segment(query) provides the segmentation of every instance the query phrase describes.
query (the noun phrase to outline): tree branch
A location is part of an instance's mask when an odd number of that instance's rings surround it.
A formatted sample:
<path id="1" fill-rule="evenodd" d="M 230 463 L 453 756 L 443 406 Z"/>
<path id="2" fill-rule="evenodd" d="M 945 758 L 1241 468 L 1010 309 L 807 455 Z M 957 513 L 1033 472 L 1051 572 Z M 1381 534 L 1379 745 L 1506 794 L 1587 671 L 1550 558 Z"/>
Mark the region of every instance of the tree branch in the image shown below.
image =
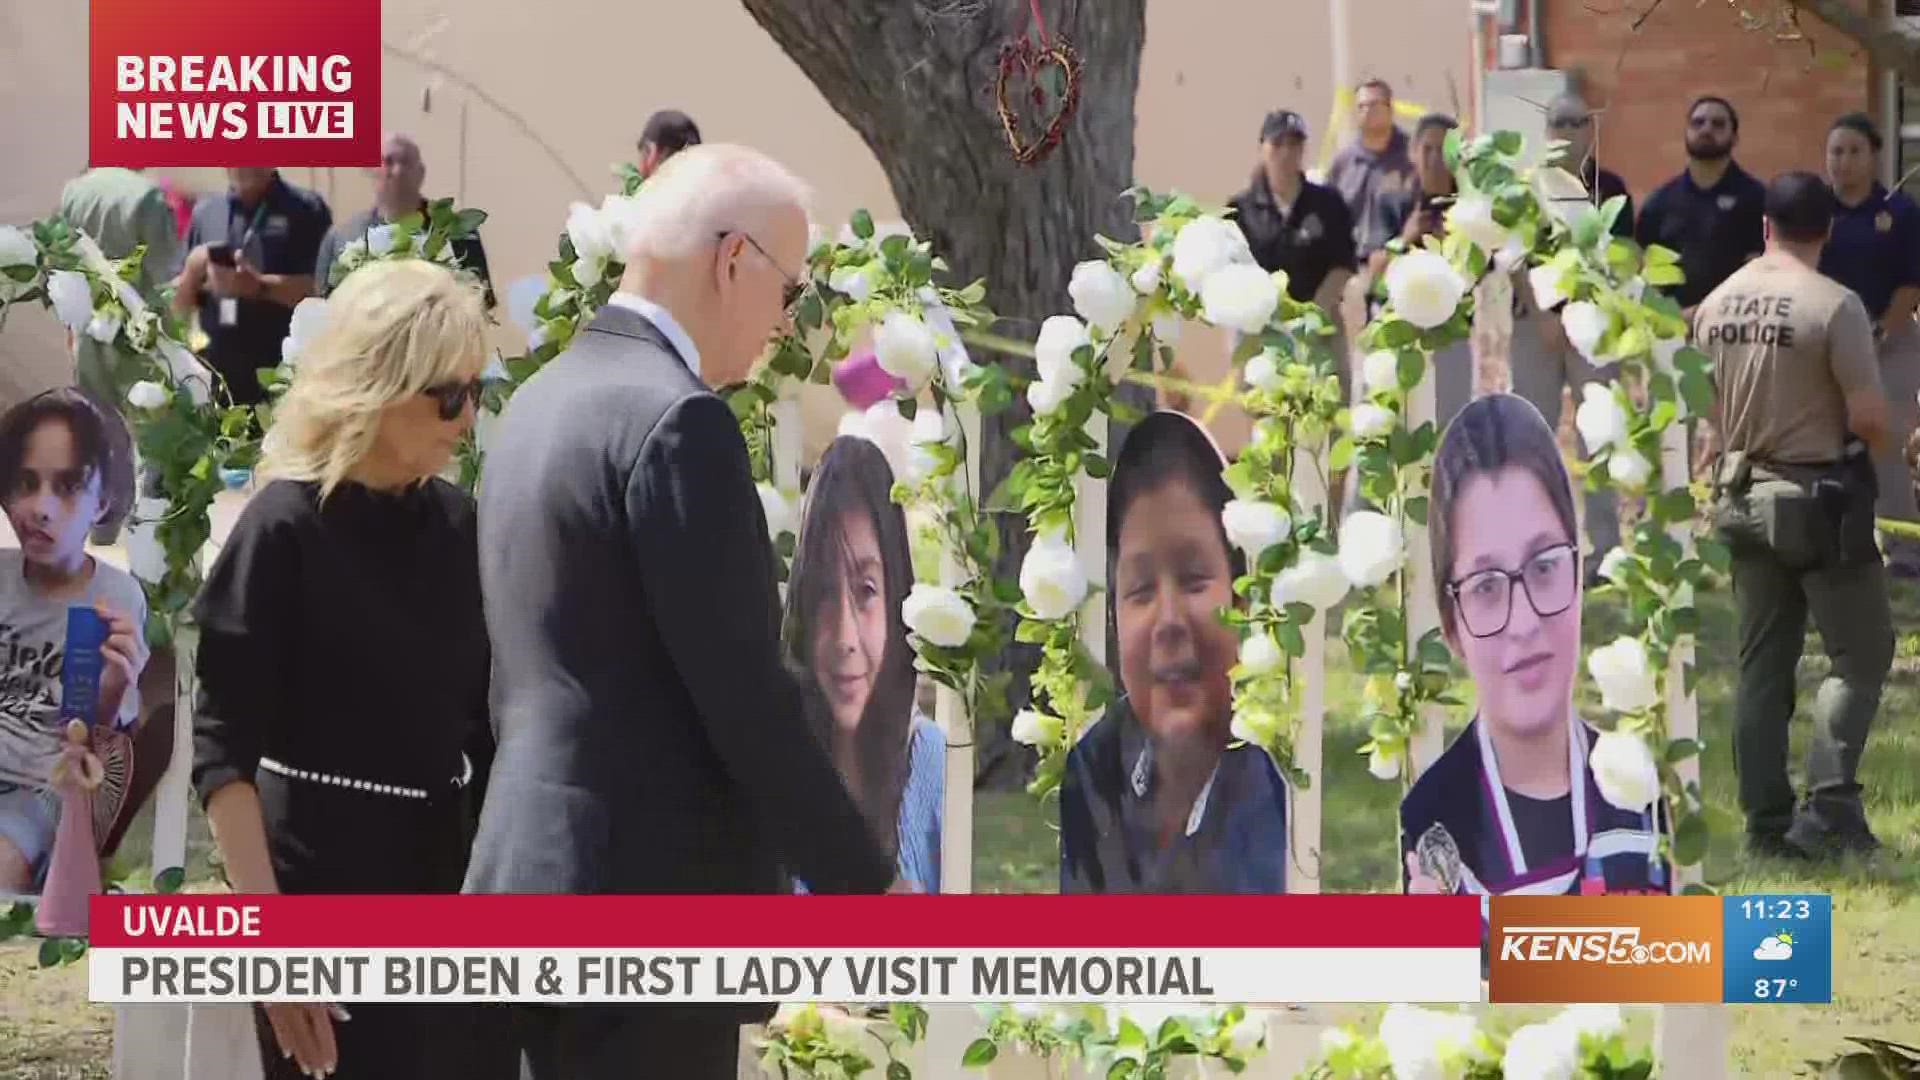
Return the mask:
<path id="1" fill-rule="evenodd" d="M 1860 44 L 1878 64 L 1898 72 L 1906 79 L 1920 81 L 1920 32 L 1910 28 L 1907 23 L 1897 20 L 1889 25 L 1883 25 L 1867 12 L 1856 8 L 1847 0 L 1786 0 L 1789 11 L 1809 11 L 1841 34 Z"/>

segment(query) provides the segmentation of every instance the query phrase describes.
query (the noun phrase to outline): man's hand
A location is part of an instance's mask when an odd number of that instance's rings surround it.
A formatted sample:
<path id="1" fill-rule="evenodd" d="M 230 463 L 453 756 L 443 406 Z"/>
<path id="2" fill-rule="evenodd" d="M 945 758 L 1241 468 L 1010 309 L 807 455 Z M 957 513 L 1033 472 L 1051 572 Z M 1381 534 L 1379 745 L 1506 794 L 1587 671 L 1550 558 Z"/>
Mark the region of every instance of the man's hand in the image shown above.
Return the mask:
<path id="1" fill-rule="evenodd" d="M 257 298 L 263 293 L 264 285 L 258 273 L 246 261 L 242 254 L 236 258 L 235 264 L 232 268 L 212 265 L 208 268 L 215 293 L 223 297 L 246 298 Z"/>
<path id="2" fill-rule="evenodd" d="M 301 1071 L 311 1077 L 320 1078 L 331 1074 L 338 1067 L 338 1050 L 333 1028 L 335 1022 L 348 1022 L 350 1015 L 339 1006 L 313 1003 L 283 1002 L 264 1004 L 264 1009 L 283 1057 L 293 1060 Z"/>

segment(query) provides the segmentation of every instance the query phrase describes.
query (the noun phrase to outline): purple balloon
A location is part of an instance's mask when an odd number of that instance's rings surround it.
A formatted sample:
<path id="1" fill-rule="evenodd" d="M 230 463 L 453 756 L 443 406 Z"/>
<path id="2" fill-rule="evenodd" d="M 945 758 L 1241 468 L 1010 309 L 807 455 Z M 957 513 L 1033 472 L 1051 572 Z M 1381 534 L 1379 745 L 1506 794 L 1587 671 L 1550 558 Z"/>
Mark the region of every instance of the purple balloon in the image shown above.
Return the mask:
<path id="1" fill-rule="evenodd" d="M 852 408 L 862 411 L 893 394 L 906 391 L 906 384 L 884 370 L 872 350 L 865 350 L 851 356 L 836 367 L 833 376 L 834 385 Z"/>

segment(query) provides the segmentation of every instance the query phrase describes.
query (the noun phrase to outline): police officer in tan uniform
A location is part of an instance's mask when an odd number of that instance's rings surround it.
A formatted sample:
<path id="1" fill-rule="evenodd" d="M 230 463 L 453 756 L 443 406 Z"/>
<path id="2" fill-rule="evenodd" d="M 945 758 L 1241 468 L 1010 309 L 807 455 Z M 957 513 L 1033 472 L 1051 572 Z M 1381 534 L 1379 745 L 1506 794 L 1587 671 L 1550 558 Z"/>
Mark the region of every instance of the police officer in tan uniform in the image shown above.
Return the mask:
<path id="1" fill-rule="evenodd" d="M 1835 199 L 1823 179 L 1792 171 L 1769 184 L 1765 201 L 1766 253 L 1735 272 L 1700 303 L 1695 315 L 1696 341 L 1714 361 L 1717 393 L 1712 419 L 1723 449 L 1715 474 L 1714 522 L 1732 550 L 1740 661 L 1734 754 L 1750 850 L 1779 856 L 1817 857 L 1878 847 L 1863 812 L 1857 769 L 1892 661 L 1893 639 L 1887 580 L 1874 536 L 1875 483 L 1870 454 L 1888 439 L 1887 415 L 1870 320 L 1859 296 L 1816 271 L 1835 213 Z M 1811 614 L 1832 665 L 1814 700 L 1815 733 L 1806 768 L 1807 794 L 1799 810 L 1787 771 L 1789 724 L 1795 708 L 1795 673 Z"/>

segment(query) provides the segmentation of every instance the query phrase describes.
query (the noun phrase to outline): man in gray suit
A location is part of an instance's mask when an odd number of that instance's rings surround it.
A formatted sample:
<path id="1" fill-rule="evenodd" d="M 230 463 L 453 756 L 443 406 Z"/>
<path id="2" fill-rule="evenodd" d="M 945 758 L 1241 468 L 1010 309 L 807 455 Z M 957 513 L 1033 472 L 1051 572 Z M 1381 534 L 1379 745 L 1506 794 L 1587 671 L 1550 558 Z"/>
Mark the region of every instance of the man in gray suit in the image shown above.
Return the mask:
<path id="1" fill-rule="evenodd" d="M 626 227 L 628 265 L 619 291 L 576 341 L 514 395 L 489 448 L 480 496 L 481 572 L 494 659 L 492 719 L 499 742 L 467 880 L 469 893 L 746 894 L 784 892 L 795 874 L 817 892 L 882 893 L 894 871 L 802 715 L 798 687 L 781 664 L 774 557 L 736 418 L 710 388 L 745 379 L 802 278 L 808 239 L 803 186 L 775 162 L 744 148 L 709 144 L 677 155 L 642 189 Z M 739 1024 L 768 1018 L 772 1006 L 644 1006 L 519 1007 L 514 1015 L 525 1075 L 540 1080 L 654 1075 L 701 1080 L 735 1075 Z"/>

